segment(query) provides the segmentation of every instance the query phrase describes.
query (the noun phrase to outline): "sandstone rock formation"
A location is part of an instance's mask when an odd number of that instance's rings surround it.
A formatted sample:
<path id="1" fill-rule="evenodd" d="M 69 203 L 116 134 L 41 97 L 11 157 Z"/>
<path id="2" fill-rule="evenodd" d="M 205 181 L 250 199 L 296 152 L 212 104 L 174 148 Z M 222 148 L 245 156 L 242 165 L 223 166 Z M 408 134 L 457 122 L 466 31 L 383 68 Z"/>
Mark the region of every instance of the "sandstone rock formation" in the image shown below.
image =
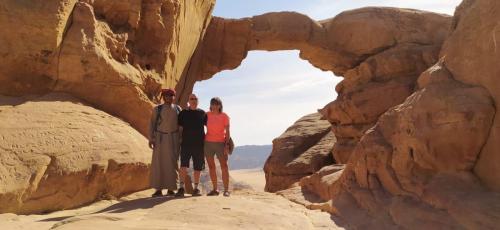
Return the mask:
<path id="1" fill-rule="evenodd" d="M 148 184 L 147 175 L 150 157 L 147 142 L 124 122 L 107 114 L 108 113 L 126 121 L 142 134 L 146 134 L 153 103 L 158 102 L 156 96 L 161 87 L 175 87 L 203 35 L 210 20 L 215 0 L 180 1 L 176 0 L 51 0 L 42 2 L 7 0 L 0 3 L 0 95 L 26 97 L 22 99 L 2 98 L 0 153 L 0 212 L 32 213 L 50 211 L 74 207 L 93 201 L 103 196 L 118 196 L 145 188 Z M 30 96 L 43 95 L 52 92 L 64 92 L 72 96 Z M 11 100 L 22 105 L 12 107 Z"/>
<path id="2" fill-rule="evenodd" d="M 0 96 L 0 213 L 11 212 L 24 214 L 46 212 L 77 207 L 101 198 L 114 197 L 148 188 L 149 184 L 149 165 L 151 158 L 146 139 L 126 123 L 108 114 L 88 106 L 71 96 L 62 94 L 50 94 L 40 97 L 21 98 Z"/>
<path id="3" fill-rule="evenodd" d="M 179 102 L 184 104 L 196 81 L 208 79 L 219 71 L 236 68 L 251 50 L 300 50 L 300 56 L 319 69 L 330 71 L 345 78 L 337 87 L 338 99 L 326 106 L 317 114 L 306 117 L 275 141 L 275 148 L 266 165 L 267 191 L 275 191 L 298 185 L 281 193 L 310 207 L 328 211 L 348 227 L 391 229 L 403 228 L 498 229 L 500 214 L 499 141 L 499 119 L 496 115 L 499 93 L 495 79 L 498 74 L 497 36 L 500 4 L 493 0 L 465 0 L 458 9 L 453 20 L 449 16 L 413 10 L 389 8 L 365 8 L 345 12 L 332 19 L 316 22 L 306 16 L 291 12 L 273 13 L 242 19 L 210 18 L 214 1 L 143 0 L 139 1 L 97 0 L 50 0 L 43 3 L 7 0 L 0 3 L 0 28 L 11 31 L 0 35 L 0 95 L 42 94 L 53 91 L 66 92 L 78 98 L 52 93 L 42 97 L 0 97 L 0 212 L 34 213 L 74 207 L 92 201 L 101 196 L 117 196 L 146 187 L 148 157 L 145 139 L 123 122 L 85 104 L 82 100 L 129 123 L 143 134 L 160 85 L 174 87 L 180 92 Z"/>
<path id="4" fill-rule="evenodd" d="M 142 133 L 146 134 L 148 117 L 160 87 L 175 87 L 199 42 L 210 20 L 210 16 L 215 0 L 197 0 L 193 1 L 155 0 L 126 1 L 116 0 L 53 0 L 41 2 L 9 0 L 0 2 L 0 26 L 3 32 L 0 38 L 0 95 L 25 95 L 55 91 L 69 93 L 92 104 L 100 109 L 125 120 Z"/>
<path id="5" fill-rule="evenodd" d="M 177 88 L 182 93 L 180 101 L 185 102 L 195 82 L 208 79 L 219 71 L 237 68 L 250 50 L 287 50 L 296 49 L 300 50 L 300 57 L 308 61 L 314 66 L 323 70 L 327 70 L 345 78 L 337 87 L 338 99 L 325 107 L 322 112 L 332 124 L 337 140 L 334 152 L 335 158 L 339 163 L 346 163 L 353 148 L 366 130 L 374 125 L 380 115 L 391 107 L 401 103 L 413 92 L 418 75 L 436 62 L 440 48 L 451 24 L 451 18 L 448 16 L 414 10 L 407 10 L 392 8 L 363 8 L 342 13 L 334 18 L 317 22 L 303 15 L 291 12 L 271 13 L 253 17 L 235 20 L 214 17 L 211 22 L 202 43 L 193 56 L 192 62 Z"/>
<path id="6" fill-rule="evenodd" d="M 500 194 L 498 188 L 497 158 L 498 138 L 495 133 L 497 119 L 496 112 L 498 97 L 494 80 L 500 68 L 495 63 L 499 58 L 495 52 L 497 19 L 500 11 L 500 3 L 488 0 L 466 0 L 457 9 L 450 35 L 446 40 L 440 54 L 440 61 L 419 76 L 416 91 L 401 104 L 391 108 L 380 117 L 375 126 L 369 129 L 361 138 L 344 169 L 340 171 L 329 166 L 310 176 L 301 180 L 302 193 L 296 192 L 297 188 L 281 193 L 310 207 L 326 210 L 343 219 L 347 226 L 354 228 L 366 228 L 397 229 L 401 228 L 420 229 L 497 229 L 500 223 Z M 316 193 L 320 199 L 312 199 L 306 196 L 300 197 L 308 192 Z"/>
<path id="7" fill-rule="evenodd" d="M 487 90 L 493 99 L 495 108 L 500 108 L 500 90 L 496 81 L 500 72 L 500 68 L 497 64 L 500 56 L 497 52 L 497 44 L 498 26 L 495 22 L 500 18 L 500 2 L 488 0 L 477 1 L 465 0 L 455 15 L 453 31 L 444 45 L 441 55 L 444 59 L 444 64 L 453 76 L 454 79 L 469 85 L 480 86 Z M 500 174 L 496 173 L 500 166 L 500 117 L 496 114 L 487 140 L 480 153 L 478 161 L 474 168 L 474 172 L 486 186 L 500 193 Z"/>
<path id="8" fill-rule="evenodd" d="M 357 145 L 344 171 L 333 170 L 331 174 L 322 170 L 312 176 L 301 181 L 303 188 L 315 193 L 328 203 L 329 208 L 321 208 L 343 218 L 351 227 L 364 228 L 375 225 L 384 228 L 412 227 L 418 224 L 419 228 L 466 228 L 470 229 L 495 228 L 499 223 L 500 211 L 499 194 L 486 190 L 472 172 L 482 147 L 487 140 L 495 111 L 491 97 L 484 88 L 464 84 L 453 79 L 451 74 L 439 64 L 424 73 L 419 79 L 419 90 L 406 99 L 404 103 L 393 108 L 382 115 L 376 125 L 365 134 Z M 471 208 L 475 211 L 473 216 L 466 210 Z"/>
<path id="9" fill-rule="evenodd" d="M 306 116 L 298 120 L 294 125 L 289 128 L 279 137 L 273 140 L 273 149 L 265 164 L 264 169 L 266 176 L 266 183 L 265 190 L 269 192 L 274 192 L 285 189 L 297 182 L 303 177 L 310 175 L 325 166 L 333 163 L 333 157 L 331 153 L 335 140 L 334 134 L 330 132 L 331 126 L 329 122 L 325 120 L 320 120 L 322 116 L 318 113 L 314 113 Z"/>

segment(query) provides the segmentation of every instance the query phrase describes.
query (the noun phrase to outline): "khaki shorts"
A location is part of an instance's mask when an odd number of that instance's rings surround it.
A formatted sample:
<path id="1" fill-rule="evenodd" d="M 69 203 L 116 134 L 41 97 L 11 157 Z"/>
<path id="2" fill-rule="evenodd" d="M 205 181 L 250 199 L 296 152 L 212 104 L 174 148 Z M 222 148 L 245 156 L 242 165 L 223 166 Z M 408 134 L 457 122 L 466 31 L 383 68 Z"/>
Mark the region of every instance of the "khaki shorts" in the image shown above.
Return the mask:
<path id="1" fill-rule="evenodd" d="M 205 156 L 210 157 L 214 157 L 216 154 L 219 159 L 225 158 L 224 150 L 225 146 L 224 142 L 211 142 L 205 141 L 204 146 L 204 150 Z"/>

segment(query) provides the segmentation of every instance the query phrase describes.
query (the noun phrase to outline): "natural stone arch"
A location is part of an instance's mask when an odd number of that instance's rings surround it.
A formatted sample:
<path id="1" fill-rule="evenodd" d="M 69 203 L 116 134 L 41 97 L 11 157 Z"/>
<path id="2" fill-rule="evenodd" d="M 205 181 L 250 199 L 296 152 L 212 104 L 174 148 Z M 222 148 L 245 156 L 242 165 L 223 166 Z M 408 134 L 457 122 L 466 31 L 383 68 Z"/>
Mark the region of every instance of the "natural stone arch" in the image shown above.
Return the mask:
<path id="1" fill-rule="evenodd" d="M 205 37 L 199 45 L 176 88 L 179 93 L 179 104 L 186 103 L 196 81 L 207 80 L 220 71 L 233 69 L 239 66 L 249 50 L 300 50 L 300 58 L 308 61 L 317 68 L 345 78 L 337 87 L 338 99 L 325 107 L 321 113 L 332 123 L 337 139 L 334 155 L 338 162 L 346 163 L 353 148 L 367 129 L 374 125 L 380 115 L 391 107 L 401 103 L 414 91 L 416 80 L 419 74 L 436 62 L 440 48 L 448 32 L 451 22 L 450 16 L 421 11 L 392 8 L 364 8 L 342 13 L 331 19 L 320 21 L 315 21 L 302 14 L 291 12 L 270 13 L 250 18 L 236 19 L 213 18 L 208 27 Z"/>

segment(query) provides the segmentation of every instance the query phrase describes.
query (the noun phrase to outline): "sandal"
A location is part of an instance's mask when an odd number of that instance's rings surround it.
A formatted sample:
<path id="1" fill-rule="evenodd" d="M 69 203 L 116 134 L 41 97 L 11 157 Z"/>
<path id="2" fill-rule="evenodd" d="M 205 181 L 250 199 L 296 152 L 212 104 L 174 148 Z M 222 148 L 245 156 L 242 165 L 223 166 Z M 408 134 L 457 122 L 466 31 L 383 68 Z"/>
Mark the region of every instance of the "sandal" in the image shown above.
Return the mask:
<path id="1" fill-rule="evenodd" d="M 228 197 L 230 196 L 230 192 L 228 191 L 224 191 L 223 196 Z"/>
<path id="2" fill-rule="evenodd" d="M 154 194 L 152 194 L 152 197 L 157 197 L 162 196 L 162 191 L 160 190 L 156 190 Z"/>
<path id="3" fill-rule="evenodd" d="M 215 190 L 213 190 L 206 195 L 208 196 L 218 196 L 219 194 L 219 192 Z"/>
<path id="4" fill-rule="evenodd" d="M 201 193 L 199 189 L 194 189 L 192 195 L 193 196 L 201 196 Z"/>
<path id="5" fill-rule="evenodd" d="M 166 195 L 164 196 L 174 196 L 175 194 L 175 192 L 171 190 L 168 190 Z"/>

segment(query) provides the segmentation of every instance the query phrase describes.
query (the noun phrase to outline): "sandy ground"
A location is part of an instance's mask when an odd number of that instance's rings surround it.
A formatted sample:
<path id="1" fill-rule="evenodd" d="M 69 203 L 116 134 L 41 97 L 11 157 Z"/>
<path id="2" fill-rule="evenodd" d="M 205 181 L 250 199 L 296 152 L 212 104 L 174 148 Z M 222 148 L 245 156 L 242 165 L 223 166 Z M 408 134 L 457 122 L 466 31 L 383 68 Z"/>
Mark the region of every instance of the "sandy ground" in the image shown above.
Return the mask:
<path id="1" fill-rule="evenodd" d="M 91 205 L 77 209 L 56 212 L 44 215 L 28 215 L 0 214 L 0 229 L 4 230 L 11 229 L 35 229 L 39 230 L 48 229 L 104 229 L 108 230 L 119 229 L 288 229 L 338 229 L 328 213 L 309 210 L 300 205 L 293 203 L 278 195 L 258 191 L 248 190 L 233 191 L 231 197 L 206 197 L 208 196 L 177 198 L 168 197 L 150 198 L 153 190 L 145 190 L 114 201 L 100 201 Z M 264 185 L 263 173 L 256 170 L 239 170 L 231 172 L 236 181 L 241 180 L 258 190 L 262 190 Z"/>
<path id="2" fill-rule="evenodd" d="M 232 170 L 230 171 L 230 175 L 237 181 L 243 184 L 249 185 L 251 187 L 256 191 L 264 191 L 265 183 L 265 176 L 264 172 L 262 168 L 255 168 L 257 169 L 252 169 Z"/>

